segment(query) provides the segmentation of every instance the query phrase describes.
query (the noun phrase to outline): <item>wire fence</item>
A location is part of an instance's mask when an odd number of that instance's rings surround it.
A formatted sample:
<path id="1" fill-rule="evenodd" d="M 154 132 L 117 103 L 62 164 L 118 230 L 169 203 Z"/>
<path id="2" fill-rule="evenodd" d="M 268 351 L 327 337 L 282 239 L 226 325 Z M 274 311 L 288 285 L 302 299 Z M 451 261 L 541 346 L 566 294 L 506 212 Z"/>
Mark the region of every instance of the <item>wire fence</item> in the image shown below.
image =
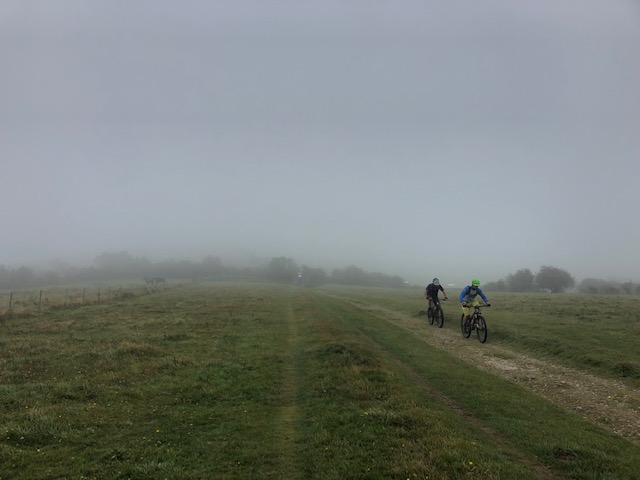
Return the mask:
<path id="1" fill-rule="evenodd" d="M 122 300 L 152 292 L 166 287 L 166 285 L 150 287 L 146 285 L 133 285 L 72 287 L 55 287 L 44 289 L 17 290 L 0 292 L 0 315 L 6 317 L 44 312 L 66 307 L 104 303 Z"/>

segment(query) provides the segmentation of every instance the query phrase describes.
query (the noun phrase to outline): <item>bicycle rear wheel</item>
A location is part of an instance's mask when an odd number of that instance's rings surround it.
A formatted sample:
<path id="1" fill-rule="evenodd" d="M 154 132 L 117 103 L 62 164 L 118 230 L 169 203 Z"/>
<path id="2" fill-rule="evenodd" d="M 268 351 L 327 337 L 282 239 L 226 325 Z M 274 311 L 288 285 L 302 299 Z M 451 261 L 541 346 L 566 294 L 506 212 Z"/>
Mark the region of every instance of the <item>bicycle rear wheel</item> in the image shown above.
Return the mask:
<path id="1" fill-rule="evenodd" d="M 477 336 L 480 343 L 485 343 L 487 339 L 487 325 L 485 320 L 483 316 L 479 315 L 478 315 L 477 319 L 477 323 L 476 330 Z"/>
<path id="2" fill-rule="evenodd" d="M 471 326 L 470 322 L 465 322 L 465 316 L 466 315 L 462 314 L 461 319 L 461 332 L 464 338 L 469 338 L 471 333 Z"/>
<path id="3" fill-rule="evenodd" d="M 434 312 L 435 314 L 435 319 L 436 325 L 440 328 L 442 328 L 444 321 L 444 314 L 442 309 L 440 305 L 438 305 Z"/>

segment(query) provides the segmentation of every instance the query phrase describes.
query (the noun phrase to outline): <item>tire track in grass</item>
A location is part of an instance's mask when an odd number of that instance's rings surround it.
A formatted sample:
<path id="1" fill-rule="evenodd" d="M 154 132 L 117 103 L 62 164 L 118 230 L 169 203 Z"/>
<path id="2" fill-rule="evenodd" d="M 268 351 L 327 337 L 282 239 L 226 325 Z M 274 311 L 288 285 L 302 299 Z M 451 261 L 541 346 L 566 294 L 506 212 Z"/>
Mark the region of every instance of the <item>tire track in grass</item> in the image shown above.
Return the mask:
<path id="1" fill-rule="evenodd" d="M 497 430 L 483 422 L 459 404 L 453 399 L 434 387 L 412 366 L 404 362 L 386 346 L 362 331 L 371 344 L 376 350 L 381 358 L 399 375 L 405 378 L 409 384 L 420 389 L 430 397 L 445 405 L 454 413 L 464 419 L 465 423 L 469 424 L 476 430 L 481 432 L 499 447 L 502 452 L 533 473 L 538 478 L 542 480 L 558 480 L 565 478 L 543 463 L 534 455 L 524 451 L 513 445 L 511 441 L 505 437 Z M 361 310 L 366 310 L 371 314 L 371 310 L 355 304 L 350 299 L 340 298 L 339 299 Z M 388 321 L 387 317 L 382 317 L 372 313 L 383 320 Z"/>
<path id="2" fill-rule="evenodd" d="M 298 418 L 297 397 L 299 383 L 299 374 L 296 362 L 296 355 L 299 336 L 299 329 L 293 309 L 292 298 L 289 296 L 283 318 L 286 323 L 286 350 L 283 355 L 282 375 L 280 381 L 280 401 L 281 407 L 276 422 L 277 433 L 274 437 L 277 444 L 276 450 L 279 454 L 280 469 L 277 473 L 279 478 L 299 478 L 301 473 L 296 464 L 296 442 L 298 434 L 296 426 Z"/>
<path id="3" fill-rule="evenodd" d="M 640 390 L 632 388 L 617 380 L 600 377 L 537 358 L 492 343 L 480 344 L 473 334 L 470 339 L 463 339 L 458 330 L 452 331 L 427 325 L 426 317 L 417 318 L 362 301 L 340 296 L 329 295 L 345 302 L 413 333 L 427 343 L 471 364 L 480 369 L 522 386 L 554 404 L 577 413 L 583 418 L 636 444 L 640 444 Z M 459 317 L 444 319 L 451 322 L 459 323 Z M 491 322 L 489 317 L 489 335 L 491 335 Z"/>
<path id="4" fill-rule="evenodd" d="M 533 472 L 541 480 L 558 480 L 564 478 L 542 463 L 533 455 L 528 454 L 514 446 L 496 430 L 481 421 L 445 394 L 431 386 L 421 375 L 410 366 L 400 360 L 383 345 L 369 337 L 383 354 L 383 358 L 414 385 L 445 405 L 474 428 L 480 431 L 498 445 L 502 451 L 517 461 L 521 465 Z"/>

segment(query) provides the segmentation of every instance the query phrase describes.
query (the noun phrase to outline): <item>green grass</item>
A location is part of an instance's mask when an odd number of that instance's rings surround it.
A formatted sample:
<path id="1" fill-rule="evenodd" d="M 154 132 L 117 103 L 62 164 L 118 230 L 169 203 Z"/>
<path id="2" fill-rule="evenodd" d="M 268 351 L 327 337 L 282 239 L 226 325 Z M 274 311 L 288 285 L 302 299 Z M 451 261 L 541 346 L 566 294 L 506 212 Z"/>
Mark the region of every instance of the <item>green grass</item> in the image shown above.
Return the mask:
<path id="1" fill-rule="evenodd" d="M 603 376 L 620 380 L 634 387 L 640 387 L 640 358 L 637 347 L 637 339 L 640 335 L 640 311 L 638 307 L 638 297 L 623 296 L 573 294 L 494 294 L 487 292 L 493 306 L 483 312 L 489 326 L 489 340 L 533 355 L 551 359 L 555 362 Z M 325 291 L 392 309 L 413 316 L 425 306 L 421 290 L 403 290 L 326 287 Z M 448 291 L 449 301 L 441 302 L 446 318 L 444 328 L 458 331 L 461 311 L 457 296 L 459 291 Z"/>
<path id="2" fill-rule="evenodd" d="M 639 459 L 639 451 L 615 439 L 613 435 L 584 424 L 583 420 L 536 398 L 517 386 L 481 373 L 458 360 L 428 348 L 417 337 L 408 337 L 402 329 L 397 329 L 374 317 L 368 318 L 355 314 L 350 320 L 350 325 L 357 325 L 371 338 L 381 343 L 393 353 L 412 374 L 407 380 L 415 385 L 420 380 L 428 385 L 427 392 L 434 390 L 442 397 L 454 401 L 457 408 L 462 408 L 485 427 L 491 429 L 494 433 L 483 442 L 489 442 L 491 452 L 502 444 L 517 446 L 520 452 L 534 453 L 535 457 L 560 472 L 566 472 L 573 478 L 610 478 L 602 475 L 637 476 L 634 465 Z M 485 460 L 480 465 L 490 464 L 487 473 L 498 470 Z M 624 463 L 625 474 L 614 473 Z M 523 478 L 509 474 L 499 476 L 505 478 Z M 621 459 L 610 461 L 625 451 Z"/>
<path id="3" fill-rule="evenodd" d="M 637 310 L 637 298 L 626 296 L 546 295 L 496 295 L 496 307 L 491 316 L 494 326 L 495 340 L 540 355 L 553 358 L 571 367 L 584 369 L 593 373 L 619 379 L 635 387 L 640 387 L 640 357 L 637 353 L 637 338 L 640 333 L 640 314 Z"/>
<path id="4" fill-rule="evenodd" d="M 593 479 L 636 479 L 640 448 L 497 377 L 484 373 L 425 343 L 416 336 L 353 305 L 315 291 L 266 285 L 212 284 L 170 290 L 111 303 L 57 310 L 36 316 L 6 319 L 0 329 L 0 479 L 341 479 L 560 478 Z M 562 349 L 556 355 L 541 343 L 562 341 L 562 325 L 589 321 L 573 316 L 574 309 L 555 297 L 549 299 L 540 329 L 518 337 L 518 326 L 527 327 L 531 302 L 495 296 L 496 308 L 487 314 L 493 342 L 499 341 L 582 365 Z M 413 315 L 423 306 L 419 291 L 335 288 L 330 291 Z M 593 332 L 582 339 L 605 348 L 627 348 L 624 334 L 598 340 Z M 607 373 L 616 360 L 605 363 L 606 354 L 588 353 L 605 364 L 581 367 Z M 623 318 L 613 304 L 606 306 L 612 324 Z M 577 346 L 580 339 L 568 338 L 568 349 L 583 353 Z M 605 304 L 587 305 L 591 313 Z M 520 314 L 508 316 L 505 305 Z M 457 317 L 451 301 L 449 317 Z M 450 320 L 444 328 L 458 328 Z"/>

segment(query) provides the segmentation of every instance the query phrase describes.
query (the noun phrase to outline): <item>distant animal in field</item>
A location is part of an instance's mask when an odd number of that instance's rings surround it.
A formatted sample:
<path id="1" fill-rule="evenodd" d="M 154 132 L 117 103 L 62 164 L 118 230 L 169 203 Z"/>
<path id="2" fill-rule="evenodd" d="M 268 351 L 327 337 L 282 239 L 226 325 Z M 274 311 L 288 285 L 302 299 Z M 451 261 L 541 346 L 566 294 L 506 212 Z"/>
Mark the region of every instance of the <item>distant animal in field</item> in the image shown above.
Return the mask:
<path id="1" fill-rule="evenodd" d="M 146 277 L 143 279 L 148 287 L 156 287 L 160 284 L 165 285 L 165 278 L 161 277 Z"/>

